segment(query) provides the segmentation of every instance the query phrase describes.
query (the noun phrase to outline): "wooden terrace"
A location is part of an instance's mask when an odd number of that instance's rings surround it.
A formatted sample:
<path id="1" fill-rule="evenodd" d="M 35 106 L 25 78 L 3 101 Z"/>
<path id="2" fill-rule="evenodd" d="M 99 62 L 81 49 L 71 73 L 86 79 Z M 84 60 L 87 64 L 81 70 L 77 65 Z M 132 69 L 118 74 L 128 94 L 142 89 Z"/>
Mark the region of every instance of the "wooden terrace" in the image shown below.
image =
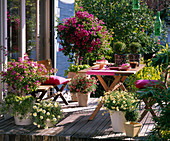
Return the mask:
<path id="1" fill-rule="evenodd" d="M 0 141 L 85 141 L 106 140 L 145 140 L 147 139 L 147 135 L 150 133 L 154 126 L 154 121 L 153 123 L 151 115 L 149 112 L 141 122 L 143 125 L 140 132 L 139 137 L 131 138 L 127 137 L 125 133 L 114 133 L 111 126 L 110 115 L 102 107 L 94 119 L 90 121 L 88 120 L 98 103 L 99 99 L 97 98 L 90 98 L 88 105 L 88 107 L 78 107 L 78 102 L 73 102 L 69 101 L 69 105 L 65 105 L 64 103 L 61 103 L 63 109 L 64 115 L 65 116 L 55 127 L 47 129 L 40 129 L 33 125 L 25 126 L 19 126 L 15 125 L 13 117 L 6 120 L 2 117 L 0 117 Z M 102 113 L 106 112 L 104 115 Z"/>

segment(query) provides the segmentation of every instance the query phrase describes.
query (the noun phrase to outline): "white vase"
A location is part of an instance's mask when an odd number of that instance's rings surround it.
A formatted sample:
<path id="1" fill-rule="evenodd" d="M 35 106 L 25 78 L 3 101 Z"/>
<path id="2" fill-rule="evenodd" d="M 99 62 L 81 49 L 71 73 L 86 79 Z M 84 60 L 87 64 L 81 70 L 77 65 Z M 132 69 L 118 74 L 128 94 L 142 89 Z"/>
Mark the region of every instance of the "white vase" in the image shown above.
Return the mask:
<path id="1" fill-rule="evenodd" d="M 87 107 L 88 105 L 88 100 L 90 97 L 90 93 L 85 94 L 78 92 L 77 95 L 78 101 L 78 105 L 82 107 Z"/>
<path id="2" fill-rule="evenodd" d="M 72 101 L 77 102 L 78 102 L 77 94 L 72 92 L 70 92 L 71 98 Z"/>
<path id="3" fill-rule="evenodd" d="M 122 111 L 114 111 L 110 110 L 110 115 L 112 127 L 114 132 L 125 132 L 124 124 L 126 121 L 124 114 Z"/>
<path id="4" fill-rule="evenodd" d="M 18 125 L 28 125 L 32 124 L 32 116 L 30 116 L 30 113 L 27 113 L 22 120 L 21 118 L 20 120 L 21 115 L 19 114 L 14 116 L 15 124 Z"/>

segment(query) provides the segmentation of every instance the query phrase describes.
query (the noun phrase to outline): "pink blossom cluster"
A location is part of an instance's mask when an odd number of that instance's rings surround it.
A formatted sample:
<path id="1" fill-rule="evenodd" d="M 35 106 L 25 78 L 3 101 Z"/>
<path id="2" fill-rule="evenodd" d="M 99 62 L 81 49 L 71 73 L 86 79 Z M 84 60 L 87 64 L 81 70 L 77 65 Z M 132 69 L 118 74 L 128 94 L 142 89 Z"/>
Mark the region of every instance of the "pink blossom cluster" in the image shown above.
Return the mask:
<path id="1" fill-rule="evenodd" d="M 8 63 L 7 67 L 7 71 L 5 71 L 1 72 L 2 80 L 2 81 L 7 83 L 12 93 L 16 93 L 18 95 L 28 94 L 33 91 L 37 89 L 40 85 L 42 81 L 43 81 L 48 77 L 45 77 L 41 74 L 46 73 L 47 73 L 47 71 L 44 65 L 36 63 L 37 62 L 29 61 L 29 58 L 26 54 L 24 58 L 25 59 L 19 58 L 18 62 L 17 62 L 14 60 Z"/>
<path id="2" fill-rule="evenodd" d="M 99 52 L 100 54 L 100 48 L 103 48 L 109 45 L 109 38 L 111 37 L 104 24 L 105 23 L 100 20 L 99 20 L 92 15 L 85 11 L 78 11 L 75 15 L 75 17 L 67 18 L 62 22 L 64 23 L 59 23 L 59 25 L 57 27 L 58 32 L 60 40 L 60 43 L 62 46 L 63 47 L 58 50 L 61 51 L 66 55 L 69 55 L 70 53 L 74 54 L 75 53 L 79 55 L 77 56 L 84 57 L 93 52 Z"/>
<path id="3" fill-rule="evenodd" d="M 120 65 L 120 67 L 125 68 L 130 68 L 131 67 L 129 63 L 124 64 Z"/>
<path id="4" fill-rule="evenodd" d="M 84 94 L 88 94 L 89 93 L 94 92 L 96 91 L 97 83 L 98 85 L 96 78 L 94 77 L 91 78 L 90 76 L 90 78 L 85 75 L 77 75 L 72 79 L 71 83 L 69 83 L 68 87 L 71 93 L 72 92 L 80 92 Z"/>

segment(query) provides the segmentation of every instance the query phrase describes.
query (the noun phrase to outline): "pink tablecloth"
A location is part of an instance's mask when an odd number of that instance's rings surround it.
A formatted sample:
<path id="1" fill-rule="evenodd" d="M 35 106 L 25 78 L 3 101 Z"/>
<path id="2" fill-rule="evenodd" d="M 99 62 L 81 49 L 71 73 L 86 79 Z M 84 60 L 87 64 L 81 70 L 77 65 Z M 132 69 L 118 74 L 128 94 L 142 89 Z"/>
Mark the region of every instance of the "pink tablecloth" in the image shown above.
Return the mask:
<path id="1" fill-rule="evenodd" d="M 103 69 L 99 70 L 88 70 L 87 73 L 89 75 L 115 75 L 115 73 L 117 70 Z"/>

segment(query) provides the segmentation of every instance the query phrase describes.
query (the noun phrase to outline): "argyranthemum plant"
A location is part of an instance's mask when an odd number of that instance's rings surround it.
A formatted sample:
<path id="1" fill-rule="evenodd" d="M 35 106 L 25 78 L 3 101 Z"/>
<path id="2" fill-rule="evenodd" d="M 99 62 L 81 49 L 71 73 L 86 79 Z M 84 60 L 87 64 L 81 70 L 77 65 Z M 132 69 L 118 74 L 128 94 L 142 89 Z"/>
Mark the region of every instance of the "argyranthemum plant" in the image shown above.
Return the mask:
<path id="1" fill-rule="evenodd" d="M 99 57 L 99 60 L 101 56 L 107 54 L 106 52 L 112 52 L 111 48 L 110 47 L 110 42 L 111 36 L 103 22 L 97 18 L 82 9 L 76 13 L 74 17 L 64 19 L 64 21 L 60 23 L 57 27 L 57 32 L 59 36 L 61 46 L 63 47 L 58 50 L 63 52 L 66 56 L 68 55 L 70 60 L 73 61 L 78 60 L 76 59 L 83 60 L 87 60 L 88 57 L 93 60 L 98 60 Z M 76 56 L 73 55 L 77 54 L 76 55 Z"/>
<path id="2" fill-rule="evenodd" d="M 52 99 L 48 100 L 43 100 L 39 101 L 38 99 L 38 102 L 33 106 L 33 110 L 32 114 L 34 118 L 34 120 L 33 124 L 37 126 L 39 128 L 43 128 L 48 129 L 48 122 L 51 122 L 52 126 L 53 125 L 57 124 L 59 120 L 63 118 L 62 111 L 60 106 L 58 102 L 52 101 Z"/>
<path id="3" fill-rule="evenodd" d="M 110 92 L 105 92 L 103 97 L 102 100 L 103 104 L 104 102 L 104 106 L 107 110 L 122 111 L 127 111 L 129 109 L 135 109 L 136 107 L 136 105 L 138 101 L 134 94 L 132 93 L 131 93 L 124 91 L 108 91 Z"/>

